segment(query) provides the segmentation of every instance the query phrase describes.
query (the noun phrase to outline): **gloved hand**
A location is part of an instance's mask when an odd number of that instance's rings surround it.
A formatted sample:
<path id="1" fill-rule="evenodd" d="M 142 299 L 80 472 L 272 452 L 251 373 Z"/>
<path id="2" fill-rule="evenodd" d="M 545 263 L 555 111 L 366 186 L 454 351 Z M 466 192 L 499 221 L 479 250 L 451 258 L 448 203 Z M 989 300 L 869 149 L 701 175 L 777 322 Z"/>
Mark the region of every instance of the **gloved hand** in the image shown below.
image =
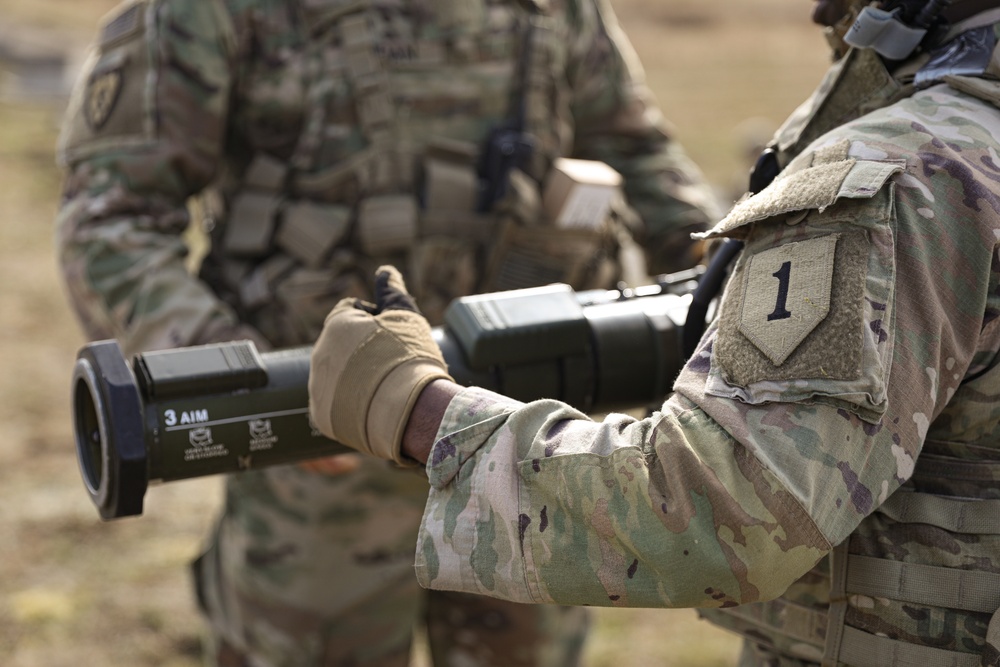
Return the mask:
<path id="1" fill-rule="evenodd" d="M 381 266 L 376 272 L 374 305 L 355 298 L 344 299 L 330 312 L 312 352 L 309 383 L 310 413 L 317 428 L 325 435 L 362 452 L 405 465 L 413 465 L 413 461 L 402 456 L 399 447 L 414 403 L 426 385 L 437 379 L 451 380 L 439 348 L 432 338 L 429 323 L 419 312 L 398 271 L 393 266 Z"/>

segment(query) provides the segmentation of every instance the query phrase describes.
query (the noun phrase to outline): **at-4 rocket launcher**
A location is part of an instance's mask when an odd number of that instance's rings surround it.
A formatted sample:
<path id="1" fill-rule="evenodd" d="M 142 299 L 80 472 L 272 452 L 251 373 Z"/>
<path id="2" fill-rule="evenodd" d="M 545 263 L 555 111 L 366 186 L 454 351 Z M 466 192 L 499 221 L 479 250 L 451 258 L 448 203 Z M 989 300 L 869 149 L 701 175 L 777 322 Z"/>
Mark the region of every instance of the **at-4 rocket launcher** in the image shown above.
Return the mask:
<path id="1" fill-rule="evenodd" d="M 321 435 L 309 421 L 308 402 L 309 347 L 260 353 L 250 340 L 144 353 L 127 360 L 116 341 L 99 341 L 84 346 L 78 353 L 72 380 L 73 418 L 78 459 L 86 489 L 104 520 L 142 514 L 144 494 L 149 484 L 285 464 L 348 451 L 344 446 Z M 660 405 L 685 360 L 681 334 L 699 271 L 694 270 L 660 277 L 655 284 L 633 289 L 574 292 L 563 284 L 460 298 L 449 305 L 443 325 L 432 330 L 454 379 L 461 384 L 484 387 L 523 401 L 557 398 L 589 413 Z"/>

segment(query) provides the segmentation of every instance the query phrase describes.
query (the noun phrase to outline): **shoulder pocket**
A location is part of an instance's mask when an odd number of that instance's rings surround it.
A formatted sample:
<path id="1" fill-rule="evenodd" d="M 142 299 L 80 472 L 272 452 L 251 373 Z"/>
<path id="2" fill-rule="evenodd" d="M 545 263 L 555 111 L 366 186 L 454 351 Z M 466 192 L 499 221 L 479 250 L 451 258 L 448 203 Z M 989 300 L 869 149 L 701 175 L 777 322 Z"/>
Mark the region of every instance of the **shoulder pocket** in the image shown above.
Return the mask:
<path id="1" fill-rule="evenodd" d="M 100 34 L 100 38 L 77 83 L 68 109 L 59 145 L 59 159 L 64 164 L 71 163 L 107 148 L 123 148 L 148 143 L 154 136 L 154 123 L 151 100 L 153 93 L 151 72 L 152 46 L 146 36 L 150 5 L 147 1 L 129 4 L 105 21 Z"/>
<path id="2" fill-rule="evenodd" d="M 904 169 L 905 161 L 872 161 L 846 157 L 846 145 L 814 153 L 808 166 L 792 169 L 759 194 L 740 203 L 707 237 L 729 236 L 746 240 L 745 249 L 733 272 L 721 310 L 706 392 L 736 398 L 746 403 L 818 401 L 833 403 L 873 422 L 884 409 L 886 376 L 892 353 L 891 317 L 894 273 L 891 175 Z"/>
<path id="3" fill-rule="evenodd" d="M 813 210 L 822 212 L 840 199 L 865 199 L 873 197 L 885 184 L 890 176 L 905 169 L 906 160 L 863 160 L 847 156 L 849 141 L 845 140 L 796 160 L 769 186 L 760 192 L 737 203 L 725 218 L 710 230 L 696 236 L 703 239 L 725 237 L 745 239 L 749 233 L 749 225 L 755 222 L 784 215 Z M 807 162 L 809 166 L 798 166 L 802 162 Z"/>

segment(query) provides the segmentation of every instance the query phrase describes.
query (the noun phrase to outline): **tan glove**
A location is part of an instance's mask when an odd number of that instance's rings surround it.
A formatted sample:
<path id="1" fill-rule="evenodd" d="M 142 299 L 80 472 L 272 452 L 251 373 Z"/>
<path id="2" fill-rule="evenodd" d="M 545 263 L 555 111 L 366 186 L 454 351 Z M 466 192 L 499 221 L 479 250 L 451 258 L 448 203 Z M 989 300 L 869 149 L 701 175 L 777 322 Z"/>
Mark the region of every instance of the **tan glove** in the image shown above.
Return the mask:
<path id="1" fill-rule="evenodd" d="M 415 464 L 400 454 L 401 440 L 414 403 L 425 386 L 436 379 L 451 379 L 438 346 L 433 340 L 429 323 L 419 312 L 398 271 L 392 266 L 382 266 L 376 272 L 375 305 L 353 298 L 343 299 L 329 314 L 312 352 L 309 384 L 310 412 L 315 425 L 325 435 L 362 452 L 405 465 Z"/>

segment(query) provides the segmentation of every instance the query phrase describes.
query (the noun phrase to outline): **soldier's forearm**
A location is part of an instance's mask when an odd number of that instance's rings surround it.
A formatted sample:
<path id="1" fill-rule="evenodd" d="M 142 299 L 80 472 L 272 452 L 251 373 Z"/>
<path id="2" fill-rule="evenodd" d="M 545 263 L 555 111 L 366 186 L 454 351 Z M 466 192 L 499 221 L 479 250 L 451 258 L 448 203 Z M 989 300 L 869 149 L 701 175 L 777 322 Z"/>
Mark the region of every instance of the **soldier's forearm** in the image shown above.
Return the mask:
<path id="1" fill-rule="evenodd" d="M 463 388 L 459 385 L 446 380 L 436 380 L 423 389 L 412 410 L 403 435 L 402 453 L 424 465 L 427 461 L 444 414 L 453 397 Z"/>

